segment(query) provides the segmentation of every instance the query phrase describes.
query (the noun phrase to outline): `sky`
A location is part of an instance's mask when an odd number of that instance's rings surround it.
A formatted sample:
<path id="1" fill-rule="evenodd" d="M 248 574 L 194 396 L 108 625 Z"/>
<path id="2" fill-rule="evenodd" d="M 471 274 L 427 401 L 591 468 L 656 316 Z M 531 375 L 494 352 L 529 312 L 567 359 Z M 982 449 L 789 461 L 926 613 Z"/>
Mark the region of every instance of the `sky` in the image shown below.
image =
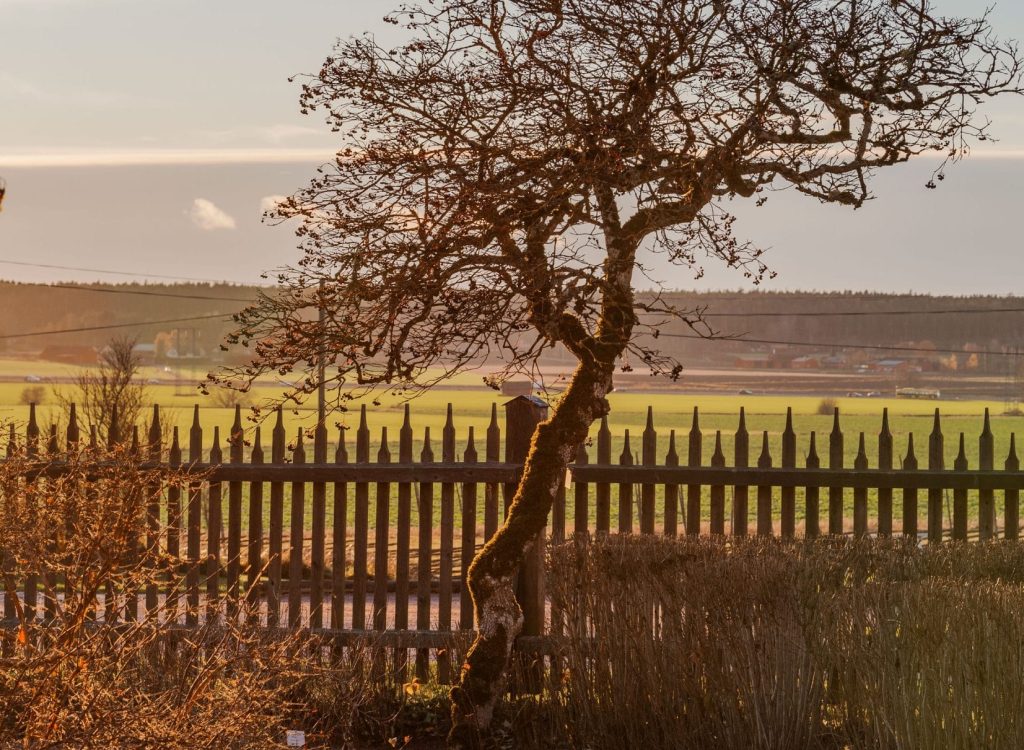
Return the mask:
<path id="1" fill-rule="evenodd" d="M 397 33 L 381 20 L 391 0 L 203 0 L 0 0 L 0 175 L 8 182 L 8 197 L 0 217 L 0 278 L 30 281 L 124 279 L 128 276 L 32 267 L 28 263 L 117 270 L 143 279 L 148 274 L 251 283 L 266 271 L 299 259 L 291 231 L 260 224 L 261 209 L 276 197 L 299 190 L 337 146 L 320 118 L 298 113 L 298 85 L 287 77 L 316 71 L 338 38 L 369 31 L 381 36 Z M 877 199 L 857 212 L 789 194 L 773 195 L 763 208 L 737 202 L 738 233 L 768 250 L 768 263 L 778 275 L 765 289 L 848 289 L 955 294 L 1023 293 L 1024 263 L 1016 221 L 1024 192 L 1024 97 L 997 101 L 987 108 L 999 143 L 979 144 L 972 159 L 954 168 L 938 191 L 924 189 L 934 164 L 924 160 L 878 174 L 873 188 Z M 748 288 L 741 275 L 710 264 L 699 284 L 688 270 L 671 268 L 651 258 L 651 278 L 672 288 Z M 992 24 L 1002 36 L 1024 39 L 1024 3 L 1002 0 L 992 12 Z M 936 7 L 949 14 L 978 15 L 988 0 L 937 0 Z"/>

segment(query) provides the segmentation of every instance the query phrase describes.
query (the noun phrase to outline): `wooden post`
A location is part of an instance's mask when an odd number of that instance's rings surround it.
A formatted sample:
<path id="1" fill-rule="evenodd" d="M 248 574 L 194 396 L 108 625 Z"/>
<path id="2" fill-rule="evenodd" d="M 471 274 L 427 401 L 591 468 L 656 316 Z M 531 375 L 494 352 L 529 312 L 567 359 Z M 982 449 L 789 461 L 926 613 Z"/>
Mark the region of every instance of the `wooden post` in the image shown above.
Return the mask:
<path id="1" fill-rule="evenodd" d="M 499 512 L 499 485 L 495 483 L 487 483 L 484 490 L 485 494 L 484 499 L 485 506 L 484 515 L 484 538 L 485 544 L 495 534 L 498 528 Z M 497 416 L 497 404 L 492 403 L 491 415 L 486 434 L 486 460 L 489 463 L 501 461 L 500 441 L 501 434 Z"/>
<path id="2" fill-rule="evenodd" d="M 527 553 L 519 573 L 517 584 L 517 597 L 523 611 L 524 623 L 522 635 L 539 636 L 543 633 L 544 617 L 544 541 L 542 532 L 534 541 Z M 529 452 L 533 434 L 537 426 L 547 418 L 549 406 L 539 398 L 521 396 L 504 403 L 506 426 L 505 461 L 509 463 L 518 464 L 524 462 Z"/>
<path id="3" fill-rule="evenodd" d="M 542 531 L 535 539 L 527 551 L 517 579 L 517 598 L 523 613 L 523 628 L 521 634 L 525 636 L 539 636 L 543 634 L 545 607 L 544 532 Z M 521 396 L 504 403 L 506 426 L 505 460 L 509 463 L 519 464 L 524 462 L 529 453 L 532 437 L 537 426 L 548 417 L 548 407 L 545 402 L 534 396 Z M 527 689 L 539 689 L 542 675 L 539 671 L 530 670 Z"/>

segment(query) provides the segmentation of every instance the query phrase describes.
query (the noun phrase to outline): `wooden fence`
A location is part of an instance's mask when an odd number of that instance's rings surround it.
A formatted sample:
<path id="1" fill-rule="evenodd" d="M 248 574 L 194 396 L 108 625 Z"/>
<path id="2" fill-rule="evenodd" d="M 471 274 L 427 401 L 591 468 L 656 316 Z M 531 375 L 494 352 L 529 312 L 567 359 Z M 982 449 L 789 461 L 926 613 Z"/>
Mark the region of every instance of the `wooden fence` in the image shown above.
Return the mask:
<path id="1" fill-rule="evenodd" d="M 478 550 L 498 529 L 517 481 L 534 426 L 546 416 L 546 406 L 537 399 L 520 397 L 506 403 L 504 428 L 494 407 L 484 436 L 469 430 L 460 456 L 451 406 L 439 442 L 428 427 L 416 441 L 408 408 L 395 446 L 384 429 L 374 445 L 365 409 L 352 441 L 342 430 L 332 445 L 322 425 L 310 438 L 299 432 L 290 444 L 279 411 L 268 442 L 258 427 L 245 439 L 239 412 L 223 447 L 220 432 L 204 433 L 198 407 L 186 441 L 174 430 L 170 446 L 163 446 L 159 410 L 141 441 L 138 428 L 130 439 L 143 467 L 170 466 L 202 478 L 168 489 L 151 512 L 162 537 L 151 542 L 189 565 L 183 592 L 168 587 L 143 592 L 132 612 L 151 610 L 160 598 L 182 595 L 181 624 L 191 627 L 205 617 L 237 616 L 243 604 L 266 627 L 303 627 L 330 632 L 342 640 L 375 631 L 398 649 L 415 649 L 416 670 L 424 677 L 433 660 L 443 681 L 452 675 L 447 646 L 456 632 L 474 630 L 474 611 L 462 588 L 463 573 Z M 868 456 L 868 439 L 861 432 L 853 467 L 844 466 L 845 439 L 838 413 L 823 446 L 811 432 L 805 456 L 799 457 L 791 415 L 787 416 L 778 462 L 771 454 L 768 433 L 750 436 L 742 410 L 734 435 L 703 435 L 697 411 L 683 441 L 670 431 L 665 455 L 659 456 L 653 411 L 649 410 L 636 457 L 628 430 L 623 437 L 621 454 L 612 460 L 613 434 L 603 419 L 592 445 L 582 447 L 551 512 L 546 540 L 557 544 L 568 536 L 612 533 L 813 536 L 820 534 L 908 534 L 927 542 L 1020 537 L 1019 498 L 1024 482 L 1012 435 L 1008 454 L 997 470 L 994 443 L 987 412 L 978 439 L 978 466 L 969 467 L 962 433 L 953 467 L 944 466 L 944 438 L 938 411 L 920 459 L 911 434 L 905 456 L 896 455 L 886 414 L 871 441 L 873 461 Z M 543 544 L 537 544 L 520 574 L 519 593 L 526 619 L 525 637 L 538 642 L 560 626 L 560 615 L 545 604 Z M 44 443 L 33 410 L 24 439 L 11 432 L 8 451 L 40 456 L 41 471 L 60 471 L 62 442 L 70 448 L 86 441 L 73 415 L 61 440 L 53 427 Z M 41 617 L 38 575 L 16 584 L 29 617 Z M 4 619 L 13 622 L 17 609 L 9 589 L 3 604 Z"/>

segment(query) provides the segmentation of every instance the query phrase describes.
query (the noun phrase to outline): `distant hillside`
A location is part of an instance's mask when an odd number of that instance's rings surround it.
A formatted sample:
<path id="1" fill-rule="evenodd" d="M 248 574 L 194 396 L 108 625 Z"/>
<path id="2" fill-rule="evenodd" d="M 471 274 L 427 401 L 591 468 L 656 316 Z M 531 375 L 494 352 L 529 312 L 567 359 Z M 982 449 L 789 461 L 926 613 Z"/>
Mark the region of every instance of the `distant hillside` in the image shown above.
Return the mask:
<path id="1" fill-rule="evenodd" d="M 191 329 L 195 329 L 197 347 L 215 351 L 231 326 L 230 315 L 243 307 L 256 293 L 256 287 L 207 284 L 102 284 L 54 286 L 0 282 L 0 335 L 19 337 L 0 339 L 0 345 L 9 350 L 30 352 L 39 351 L 48 346 L 99 346 L 118 333 L 138 336 L 140 343 L 154 343 L 160 333 L 172 336 L 180 328 L 183 348 L 191 348 Z M 19 336 L 26 333 L 62 331 L 92 327 L 94 330 L 31 336 Z M 166 321 L 193 318 L 176 322 L 135 325 L 153 321 Z M 123 328 L 104 327 L 134 324 Z M 98 289 L 114 291 L 89 291 Z"/>
<path id="2" fill-rule="evenodd" d="M 730 291 L 699 293 L 681 291 L 662 294 L 660 304 L 687 310 L 702 309 L 717 332 L 793 344 L 760 344 L 747 341 L 705 341 L 692 339 L 693 332 L 678 320 L 663 325 L 657 347 L 689 364 L 727 364 L 737 355 L 746 353 L 787 352 L 790 359 L 803 355 L 824 356 L 845 348 L 872 345 L 958 350 L 1024 348 L 1024 312 L 946 312 L 1024 308 L 1024 297 L 963 297 L 861 293 L 773 292 L 742 292 Z M 117 332 L 137 335 L 141 343 L 158 343 L 163 350 L 178 345 L 190 354 L 192 328 L 197 331 L 197 347 L 215 353 L 231 325 L 228 317 L 256 294 L 256 287 L 204 284 L 144 284 L 45 286 L 0 281 L 0 336 L 188 318 L 207 319 L 4 339 L 0 343 L 11 351 L 38 352 L 48 346 L 99 346 Z M 980 369 L 998 369 L 981 363 Z M 854 315 L 836 316 L 840 312 Z"/>

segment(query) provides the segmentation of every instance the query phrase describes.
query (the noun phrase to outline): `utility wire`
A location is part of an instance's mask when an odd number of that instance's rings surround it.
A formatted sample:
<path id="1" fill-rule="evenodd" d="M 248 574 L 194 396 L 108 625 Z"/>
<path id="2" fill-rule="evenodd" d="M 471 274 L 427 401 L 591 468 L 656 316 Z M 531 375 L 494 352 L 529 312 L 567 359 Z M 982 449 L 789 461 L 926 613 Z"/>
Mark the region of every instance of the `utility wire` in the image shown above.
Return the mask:
<path id="1" fill-rule="evenodd" d="M 147 321 L 142 321 L 131 323 L 114 324 L 32 332 L 0 335 L 0 340 L 19 338 L 62 334 L 137 327 L 204 320 L 221 319 L 228 318 L 228 314 L 218 313 L 209 315 Z"/>
<path id="2" fill-rule="evenodd" d="M 978 354 L 996 356 L 1019 356 L 1019 352 L 986 350 L 965 351 L 961 349 L 954 349 L 930 348 L 888 345 L 876 345 L 830 342 L 807 342 L 753 338 L 743 336 L 731 337 L 709 337 L 696 334 L 681 334 L 659 333 L 657 338 L 679 338 L 701 340 L 725 340 L 743 343 L 750 343 L 826 349 L 840 348 L 845 349 L 865 349 L 900 352 L 917 352 L 937 354 Z"/>
<path id="3" fill-rule="evenodd" d="M 196 300 L 226 301 L 250 303 L 256 301 L 251 298 L 241 298 L 210 295 L 188 294 L 179 294 L 146 290 L 100 288 L 70 284 L 56 284 L 29 282 L 17 282 L 21 284 L 59 289 L 64 289 L 78 291 L 122 294 Z"/>
<path id="4" fill-rule="evenodd" d="M 79 267 L 8 260 L 0 260 L 0 264 L 61 270 L 77 271 L 127 276 L 198 282 L 233 285 L 253 286 L 252 282 L 245 282 L 229 281 L 221 279 L 215 279 L 179 276 L 114 270 Z"/>
<path id="5" fill-rule="evenodd" d="M 1020 313 L 1024 312 L 1024 307 L 1008 307 L 1003 308 L 978 309 L 974 308 L 919 310 L 861 311 L 836 311 L 814 312 L 807 311 L 795 312 L 771 312 L 749 313 L 727 312 L 722 313 L 708 312 L 701 314 L 705 318 L 762 318 L 785 317 L 847 317 L 923 315 Z"/>

